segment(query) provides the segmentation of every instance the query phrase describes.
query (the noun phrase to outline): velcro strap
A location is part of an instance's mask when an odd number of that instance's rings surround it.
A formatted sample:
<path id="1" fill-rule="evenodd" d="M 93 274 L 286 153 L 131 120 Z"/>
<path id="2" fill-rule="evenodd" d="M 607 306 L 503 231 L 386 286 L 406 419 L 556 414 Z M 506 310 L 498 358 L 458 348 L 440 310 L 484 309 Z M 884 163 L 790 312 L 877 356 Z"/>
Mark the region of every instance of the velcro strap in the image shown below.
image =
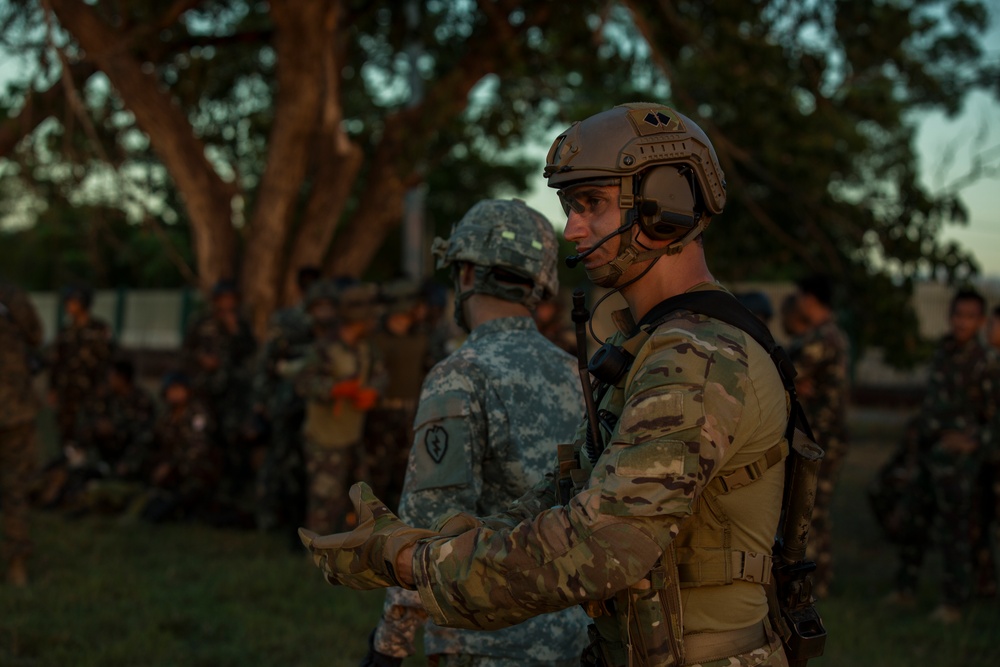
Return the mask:
<path id="1" fill-rule="evenodd" d="M 758 460 L 728 473 L 721 473 L 710 483 L 715 485 L 717 493 L 724 494 L 752 483 L 760 479 L 767 470 L 784 459 L 787 454 L 787 443 L 783 439 L 781 442 L 771 447 Z"/>

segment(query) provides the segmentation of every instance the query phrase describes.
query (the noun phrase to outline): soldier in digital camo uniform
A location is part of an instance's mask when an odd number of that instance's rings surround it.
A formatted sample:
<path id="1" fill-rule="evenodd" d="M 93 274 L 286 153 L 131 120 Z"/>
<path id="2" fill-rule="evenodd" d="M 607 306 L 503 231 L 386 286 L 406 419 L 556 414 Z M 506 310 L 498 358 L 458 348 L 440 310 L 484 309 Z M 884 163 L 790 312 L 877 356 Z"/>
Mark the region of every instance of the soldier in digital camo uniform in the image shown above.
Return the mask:
<path id="1" fill-rule="evenodd" d="M 410 525 L 428 528 L 438 518 L 457 511 L 484 517 L 501 511 L 543 479 L 552 466 L 558 444 L 571 442 L 584 404 L 574 360 L 542 336 L 531 317 L 531 308 L 557 291 L 556 263 L 558 243 L 550 222 L 520 201 L 488 200 L 474 205 L 455 227 L 449 239 L 435 241 L 438 268 L 452 267 L 456 300 L 455 311 L 458 324 L 470 334 L 461 347 L 433 368 L 423 384 L 399 514 Z M 517 626 L 490 632 L 444 628 L 428 621 L 417 592 L 394 588 L 388 591 L 384 615 L 375 635 L 369 665 L 399 665 L 403 657 L 414 654 L 414 639 L 419 626 L 425 626 L 424 653 L 438 658 L 438 665 L 515 666 L 576 665 L 586 641 L 586 617 L 580 608 L 539 616 Z"/>
<path id="2" fill-rule="evenodd" d="M 0 282 L 0 520 L 0 536 L 3 540 L 1 557 L 7 582 L 14 586 L 22 587 L 28 584 L 27 559 L 31 549 L 28 519 L 28 498 L 30 482 L 36 466 L 36 419 L 40 403 L 33 389 L 30 355 L 36 352 L 42 340 L 42 326 L 37 313 L 24 291 L 13 285 Z"/>
<path id="3" fill-rule="evenodd" d="M 600 431 L 607 445 L 576 495 L 561 503 L 541 485 L 503 514 L 477 522 L 452 517 L 429 531 L 402 523 L 362 484 L 351 489 L 361 522 L 353 532 L 321 537 L 303 529 L 299 532 L 329 582 L 363 589 L 394 585 L 416 589 L 435 623 L 457 627 L 491 630 L 576 604 L 585 604 L 594 617 L 594 642 L 584 655 L 590 665 L 788 665 L 780 638 L 769 628 L 766 586 L 770 577 L 770 554 L 781 511 L 788 402 L 779 374 L 764 349 L 740 329 L 704 315 L 658 307 L 669 297 L 700 290 L 722 290 L 708 269 L 699 236 L 725 203 L 724 176 L 707 135 L 691 120 L 667 106 L 641 103 L 618 106 L 573 125 L 551 146 L 546 172 L 550 186 L 557 188 L 568 214 L 565 237 L 574 243 L 593 283 L 619 289 L 629 306 L 615 315 L 620 331 L 610 342 L 627 346 L 635 359 L 630 370 L 599 398 Z"/>
<path id="4" fill-rule="evenodd" d="M 849 395 L 849 345 L 847 337 L 837 323 L 832 306 L 832 286 L 828 278 L 821 276 L 810 276 L 797 281 L 797 309 L 809 328 L 789 348 L 789 354 L 798 373 L 795 379 L 796 391 L 818 443 L 825 450 L 820 469 L 807 558 L 818 565 L 813 577 L 813 593 L 820 598 L 827 596 L 833 575 L 831 504 L 839 473 L 848 449 L 847 414 Z"/>

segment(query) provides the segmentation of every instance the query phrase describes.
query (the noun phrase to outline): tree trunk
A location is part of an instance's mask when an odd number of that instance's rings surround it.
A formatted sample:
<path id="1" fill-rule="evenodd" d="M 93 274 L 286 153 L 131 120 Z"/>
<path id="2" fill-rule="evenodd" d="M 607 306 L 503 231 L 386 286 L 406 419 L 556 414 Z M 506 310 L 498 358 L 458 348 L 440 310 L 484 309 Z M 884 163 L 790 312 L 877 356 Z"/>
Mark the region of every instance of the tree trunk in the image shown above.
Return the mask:
<path id="1" fill-rule="evenodd" d="M 266 327 L 267 318 L 276 306 L 285 267 L 284 256 L 295 209 L 302 192 L 310 150 L 319 118 L 320 98 L 324 81 L 324 45 L 335 36 L 333 31 L 339 11 L 339 3 L 322 0 L 305 0 L 298 2 L 277 2 L 271 4 L 271 14 L 276 27 L 274 42 L 277 58 L 277 86 L 275 116 L 269 139 L 267 162 L 258 192 L 256 207 L 248 230 L 242 282 L 255 330 L 260 334 Z"/>
<path id="2" fill-rule="evenodd" d="M 302 222 L 296 232 L 285 276 L 283 302 L 291 303 L 297 294 L 296 274 L 299 268 L 306 266 L 321 266 L 362 164 L 363 153 L 340 127 L 343 116 L 341 104 L 341 70 L 346 39 L 337 14 L 329 12 L 327 18 L 331 23 L 328 34 L 337 36 L 326 41 L 323 56 L 324 83 L 320 122 L 314 143 L 314 173 L 310 196 Z"/>
<path id="3" fill-rule="evenodd" d="M 223 181 L 206 157 L 204 144 L 195 136 L 187 117 L 152 73 L 143 73 L 142 63 L 127 50 L 118 32 L 99 18 L 90 6 L 78 0 L 47 0 L 46 4 L 57 17 L 61 26 L 73 35 L 84 51 L 86 60 L 92 62 L 107 76 L 129 110 L 134 114 L 137 124 L 149 137 L 151 145 L 171 175 L 184 202 L 192 228 L 201 287 L 207 288 L 220 278 L 231 276 L 235 267 L 236 237 L 231 221 L 231 203 L 236 191 L 234 186 Z"/>

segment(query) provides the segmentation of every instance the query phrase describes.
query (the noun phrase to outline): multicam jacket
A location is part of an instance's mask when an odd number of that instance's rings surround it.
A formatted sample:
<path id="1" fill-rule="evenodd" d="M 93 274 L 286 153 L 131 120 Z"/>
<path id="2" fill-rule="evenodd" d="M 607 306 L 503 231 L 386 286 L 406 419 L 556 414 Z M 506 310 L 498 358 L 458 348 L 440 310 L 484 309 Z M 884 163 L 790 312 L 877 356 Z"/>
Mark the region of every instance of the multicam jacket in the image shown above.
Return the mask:
<path id="1" fill-rule="evenodd" d="M 412 526 L 429 527 L 442 516 L 458 509 L 480 517 L 499 512 L 542 480 L 555 464 L 557 444 L 571 442 L 583 408 L 582 390 L 573 359 L 542 336 L 529 316 L 491 320 L 473 329 L 464 345 L 433 368 L 423 384 L 415 425 L 415 434 L 398 515 Z M 544 662 L 578 658 L 585 643 L 586 615 L 578 608 L 561 612 L 535 617 L 517 626 L 491 632 L 449 629 L 427 622 L 424 638 L 425 653 L 467 654 Z M 392 588 L 387 596 L 385 616 L 376 636 L 376 649 L 400 657 L 412 654 L 414 635 L 426 617 L 416 592 Z"/>

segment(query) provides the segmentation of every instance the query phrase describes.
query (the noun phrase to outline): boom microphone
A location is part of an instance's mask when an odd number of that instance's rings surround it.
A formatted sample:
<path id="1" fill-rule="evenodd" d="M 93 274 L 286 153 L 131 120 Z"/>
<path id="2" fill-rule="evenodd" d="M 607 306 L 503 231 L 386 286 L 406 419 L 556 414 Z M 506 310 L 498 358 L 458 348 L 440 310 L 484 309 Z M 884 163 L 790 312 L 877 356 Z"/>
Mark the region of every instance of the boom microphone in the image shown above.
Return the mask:
<path id="1" fill-rule="evenodd" d="M 634 223 L 632 220 L 602 238 L 593 246 L 584 252 L 569 256 L 565 258 L 565 264 L 570 269 L 575 268 L 580 262 L 599 248 L 606 242 L 615 236 L 627 231 Z"/>

